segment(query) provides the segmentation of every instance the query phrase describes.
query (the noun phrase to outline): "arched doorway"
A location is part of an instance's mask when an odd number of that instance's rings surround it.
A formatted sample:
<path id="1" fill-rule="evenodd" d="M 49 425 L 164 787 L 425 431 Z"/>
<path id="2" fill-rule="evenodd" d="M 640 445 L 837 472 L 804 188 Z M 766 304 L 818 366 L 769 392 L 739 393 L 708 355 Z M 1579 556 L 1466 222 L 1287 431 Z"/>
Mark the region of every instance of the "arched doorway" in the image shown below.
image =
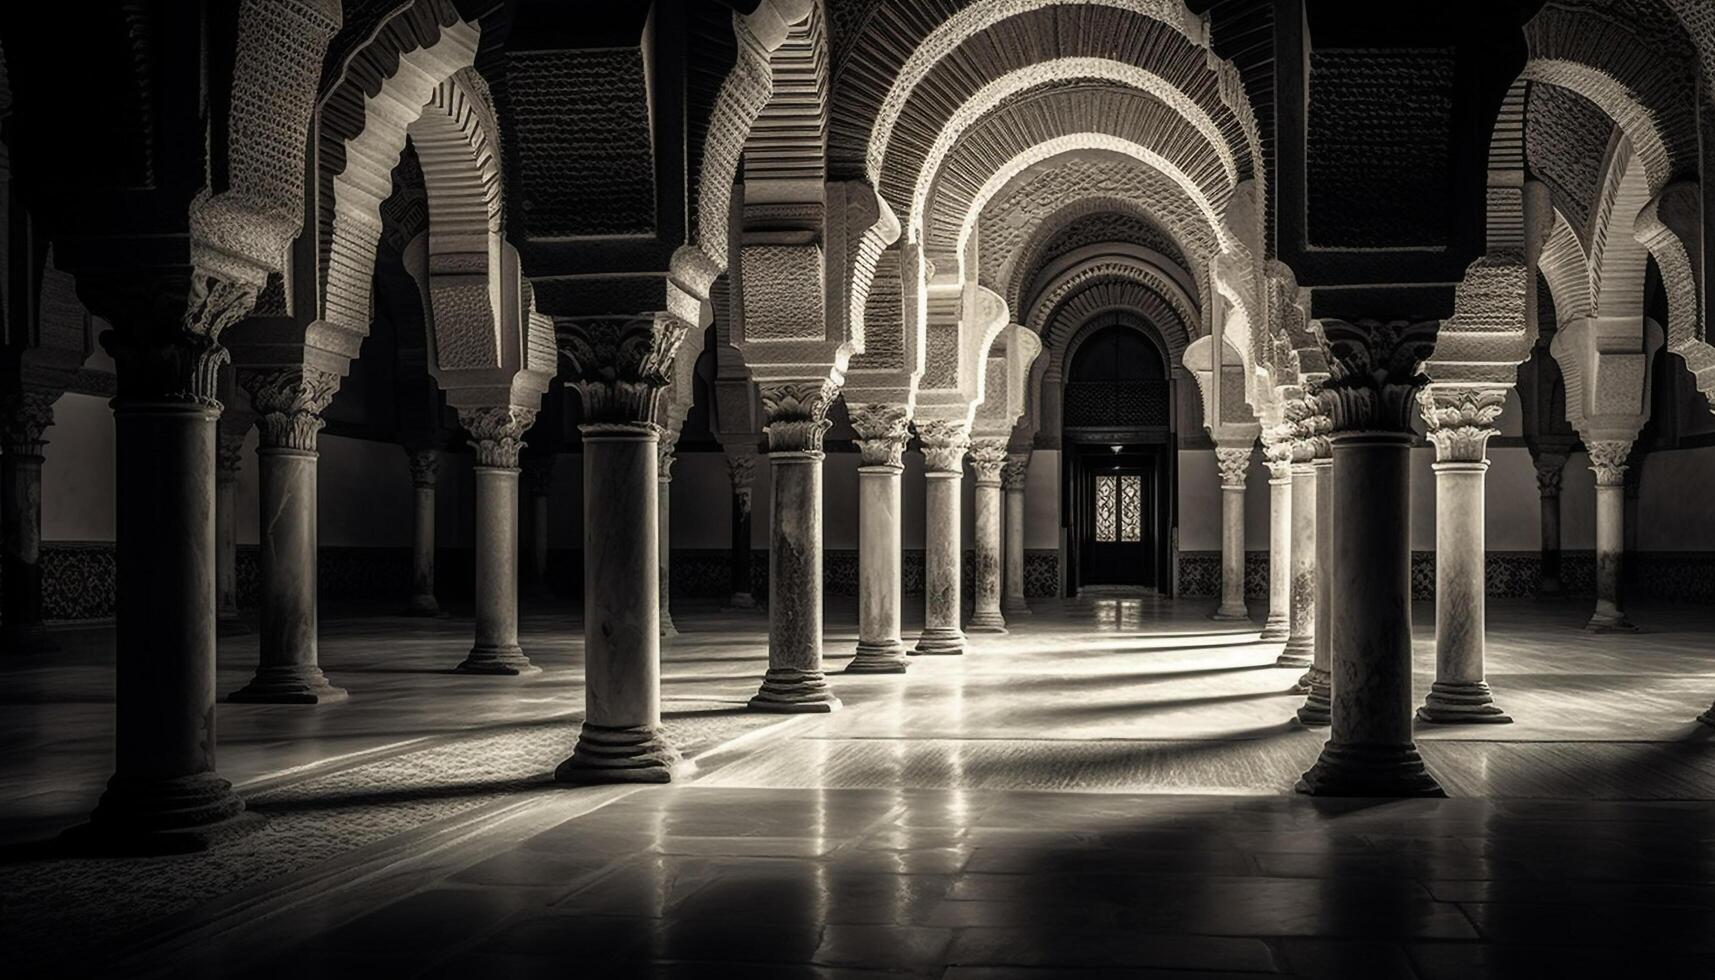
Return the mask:
<path id="1" fill-rule="evenodd" d="M 1172 384 L 1162 346 L 1153 329 L 1130 313 L 1113 313 L 1094 319 L 1077 333 L 1068 346 L 1063 396 L 1063 520 L 1068 532 L 1070 593 L 1098 587 L 1164 592 L 1170 591 L 1170 530 L 1173 525 L 1174 447 L 1172 433 Z"/>

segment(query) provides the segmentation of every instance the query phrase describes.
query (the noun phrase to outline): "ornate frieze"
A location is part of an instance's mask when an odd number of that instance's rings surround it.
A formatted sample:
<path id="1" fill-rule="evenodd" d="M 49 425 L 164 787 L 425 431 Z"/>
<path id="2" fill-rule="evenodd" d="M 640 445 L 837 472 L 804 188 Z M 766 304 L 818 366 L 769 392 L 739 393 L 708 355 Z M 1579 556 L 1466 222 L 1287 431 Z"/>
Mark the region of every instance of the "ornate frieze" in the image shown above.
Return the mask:
<path id="1" fill-rule="evenodd" d="M 904 404 L 864 403 L 854 405 L 848 404 L 848 417 L 855 431 L 863 466 L 877 466 L 902 467 L 902 453 L 909 439 L 910 411 Z"/>
<path id="2" fill-rule="evenodd" d="M 1252 453 L 1250 446 L 1244 447 L 1217 447 L 1215 450 L 1222 488 L 1243 490 L 1246 483 L 1246 477 Z"/>
<path id="3" fill-rule="evenodd" d="M 1419 368 L 1433 351 L 1435 340 L 1434 323 L 1360 321 L 1354 324 L 1329 319 L 1323 323 L 1329 346 L 1330 378 L 1320 386 L 1318 398 L 1335 434 L 1365 432 L 1387 432 L 1405 434 L 1413 432 L 1411 416 L 1418 392 L 1428 381 Z"/>
<path id="4" fill-rule="evenodd" d="M 916 423 L 927 472 L 962 474 L 964 456 L 970 447 L 969 428 L 965 423 L 955 420 L 934 419 L 920 420 Z"/>
<path id="5" fill-rule="evenodd" d="M 971 465 L 978 486 L 992 486 L 997 487 L 1001 485 L 1002 471 L 1008 460 L 1006 440 L 982 438 L 971 441 L 970 452 Z"/>
<path id="6" fill-rule="evenodd" d="M 676 317 L 663 313 L 652 316 L 563 322 L 556 328 L 565 381 L 579 393 L 586 424 L 598 425 L 657 422 L 659 395 L 670 381 L 673 360 L 690 327 Z"/>
<path id="7" fill-rule="evenodd" d="M 1632 444 L 1629 440 L 1593 440 L 1585 444 L 1590 460 L 1590 468 L 1595 475 L 1597 486 L 1623 487 Z"/>
<path id="8" fill-rule="evenodd" d="M 294 367 L 273 371 L 241 371 L 239 381 L 249 394 L 252 406 L 256 412 L 261 448 L 316 452 L 317 436 L 324 423 L 321 416 L 337 392 L 340 379 L 335 373 L 307 367 Z"/>
<path id="9" fill-rule="evenodd" d="M 1480 462 L 1486 460 L 1486 447 L 1489 439 L 1499 433 L 1494 423 L 1504 409 L 1507 391 L 1503 388 L 1460 387 L 1432 384 L 1423 390 L 1419 397 L 1419 410 L 1428 426 L 1428 439 L 1436 447 L 1436 462 Z"/>
<path id="10" fill-rule="evenodd" d="M 825 416 L 839 388 L 829 379 L 758 382 L 766 421 L 764 426 L 769 452 L 821 452 L 824 435 L 831 424 Z"/>
<path id="11" fill-rule="evenodd" d="M 536 410 L 511 406 L 459 409 L 458 418 L 471 437 L 470 443 L 476 452 L 477 466 L 517 469 L 520 461 L 520 453 L 524 446 L 522 436 L 535 420 Z"/>

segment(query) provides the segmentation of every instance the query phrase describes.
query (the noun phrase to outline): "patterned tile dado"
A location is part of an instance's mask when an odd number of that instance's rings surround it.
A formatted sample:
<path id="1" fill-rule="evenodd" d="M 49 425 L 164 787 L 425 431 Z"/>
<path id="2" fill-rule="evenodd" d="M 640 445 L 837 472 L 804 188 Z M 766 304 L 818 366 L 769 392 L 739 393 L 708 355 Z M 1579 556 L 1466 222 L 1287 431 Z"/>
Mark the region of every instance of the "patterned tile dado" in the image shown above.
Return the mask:
<path id="1" fill-rule="evenodd" d="M 730 552 L 724 550 L 690 549 L 673 551 L 670 584 L 673 597 L 699 599 L 726 598 L 730 592 Z M 858 554 L 853 549 L 826 549 L 824 553 L 823 594 L 835 596 L 856 596 L 858 587 Z M 1054 550 L 1030 550 L 1025 555 L 1026 596 L 1037 598 L 1058 596 L 1060 584 L 1059 555 Z M 903 595 L 923 595 L 924 569 L 924 551 L 908 548 L 902 553 L 901 574 Z M 757 549 L 752 556 L 752 594 L 760 599 L 766 596 L 768 587 L 768 552 Z M 965 551 L 963 561 L 961 589 L 968 599 L 974 587 L 974 551 Z"/>
<path id="2" fill-rule="evenodd" d="M 50 620 L 77 620 L 109 618 L 114 615 L 116 591 L 116 557 L 112 543 L 63 542 L 43 545 L 41 551 L 43 594 L 43 618 Z"/>
<path id="3" fill-rule="evenodd" d="M 1694 600 L 1715 598 L 1715 553 L 1648 553 L 1632 556 L 1628 577 L 1635 594 L 1660 598 Z M 1540 578 L 1541 562 L 1538 552 L 1489 552 L 1485 560 L 1486 591 L 1489 596 L 1511 598 L 1535 596 Z M 1215 598 L 1220 592 L 1220 554 L 1211 550 L 1179 553 L 1179 595 L 1189 598 Z M 1594 554 L 1587 552 L 1562 552 L 1562 580 L 1565 595 L 1590 596 L 1594 594 Z M 1412 556 L 1411 585 L 1413 599 L 1433 600 L 1435 591 L 1435 552 L 1415 551 Z M 1250 599 L 1267 597 L 1268 553 L 1247 551 L 1245 592 Z"/>

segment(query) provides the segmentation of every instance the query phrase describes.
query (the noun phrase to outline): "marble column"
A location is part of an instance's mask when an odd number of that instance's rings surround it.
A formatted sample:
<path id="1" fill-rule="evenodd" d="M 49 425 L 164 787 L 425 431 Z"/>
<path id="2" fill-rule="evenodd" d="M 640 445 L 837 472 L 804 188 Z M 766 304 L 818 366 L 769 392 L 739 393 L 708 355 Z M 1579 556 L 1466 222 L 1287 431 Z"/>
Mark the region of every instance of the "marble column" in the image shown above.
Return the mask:
<path id="1" fill-rule="evenodd" d="M 1025 495 L 1030 454 L 1026 453 L 1011 453 L 1002 471 L 1001 478 L 1004 500 L 1004 589 L 1002 609 L 1005 616 L 1015 618 L 1031 615 L 1025 592 Z"/>
<path id="2" fill-rule="evenodd" d="M 237 488 L 242 467 L 242 450 L 248 432 L 254 425 L 254 418 L 227 406 L 217 426 L 216 512 L 216 566 L 218 631 L 223 634 L 238 634 L 247 632 L 240 614 L 236 556 L 237 550 Z"/>
<path id="3" fill-rule="evenodd" d="M 756 454 L 748 445 L 738 449 L 728 448 L 726 455 L 732 487 L 730 549 L 731 593 L 726 605 L 730 609 L 750 610 L 758 606 L 752 591 L 752 516 L 753 484 Z"/>
<path id="4" fill-rule="evenodd" d="M 786 381 L 761 383 L 771 478 L 771 503 L 769 575 L 769 664 L 764 680 L 748 704 L 754 710 L 785 713 L 828 712 L 841 706 L 826 682 L 822 659 L 823 599 L 822 482 L 824 435 L 830 424 L 825 415 L 838 391 L 832 381 Z"/>
<path id="5" fill-rule="evenodd" d="M 1564 590 L 1561 578 L 1561 491 L 1563 471 L 1567 460 L 1565 455 L 1542 453 L 1534 458 L 1540 501 L 1540 573 L 1538 594 L 1544 596 L 1560 596 Z"/>
<path id="6" fill-rule="evenodd" d="M 1333 474 L 1331 448 L 1326 436 L 1313 440 L 1313 468 L 1316 493 L 1315 578 L 1315 614 L 1312 662 L 1301 683 L 1307 698 L 1295 714 L 1299 722 L 1307 726 L 1327 726 L 1331 721 L 1333 600 L 1331 595 L 1333 560 L 1332 547 L 1334 511 Z"/>
<path id="7" fill-rule="evenodd" d="M 523 458 L 523 483 L 530 506 L 528 563 L 531 593 L 534 598 L 545 603 L 554 598 L 549 575 L 551 506 L 553 476 L 556 459 L 555 455 L 539 455 Z"/>
<path id="8" fill-rule="evenodd" d="M 1245 493 L 1246 475 L 1251 455 L 1249 443 L 1243 446 L 1217 446 L 1215 451 L 1221 480 L 1222 577 L 1220 604 L 1211 618 L 1217 621 L 1249 621 L 1249 613 L 1244 591 L 1245 561 Z"/>
<path id="9" fill-rule="evenodd" d="M 1585 628 L 1592 632 L 1635 632 L 1637 628 L 1628 618 L 1623 608 L 1622 584 L 1624 543 L 1625 481 L 1626 463 L 1631 447 L 1630 441 L 1612 440 L 1591 440 L 1586 443 L 1596 484 L 1596 600 L 1594 613 Z"/>
<path id="10" fill-rule="evenodd" d="M 1420 397 L 1420 410 L 1428 426 L 1428 438 L 1435 447 L 1436 513 L 1436 679 L 1417 715 L 1422 721 L 1440 723 L 1506 723 L 1512 721 L 1495 703 L 1485 676 L 1486 612 L 1486 578 L 1485 487 L 1487 442 L 1497 432 L 1494 425 L 1506 402 L 1505 388 L 1450 388 L 1432 385 Z"/>
<path id="11" fill-rule="evenodd" d="M 339 387 L 339 375 L 309 367 L 240 373 L 239 382 L 249 393 L 252 407 L 257 414 L 258 445 L 260 604 L 259 631 L 260 663 L 251 683 L 229 695 L 229 701 L 244 703 L 313 704 L 343 701 L 348 692 L 329 683 L 318 665 L 317 524 L 317 435 L 323 424 L 320 416 Z"/>
<path id="12" fill-rule="evenodd" d="M 902 546 L 901 509 L 902 454 L 909 437 L 909 410 L 903 405 L 868 403 L 847 405 L 860 453 L 858 509 L 859 529 L 858 584 L 859 637 L 854 658 L 845 669 L 849 673 L 903 673 L 907 668 L 907 655 L 901 638 Z"/>
<path id="13" fill-rule="evenodd" d="M 1269 453 L 1270 522 L 1269 609 L 1260 638 L 1266 641 L 1285 640 L 1290 637 L 1292 513 L 1290 447 L 1288 443 L 1283 453 L 1271 446 Z"/>
<path id="14" fill-rule="evenodd" d="M 914 652 L 918 654 L 963 654 L 966 639 L 960 627 L 961 607 L 961 502 L 963 459 L 969 447 L 968 428 L 960 422 L 933 420 L 917 424 L 925 461 L 925 624 Z"/>
<path id="15" fill-rule="evenodd" d="M 1001 472 L 1007 460 L 1006 444 L 1004 439 L 973 439 L 970 451 L 971 466 L 975 479 L 974 509 L 975 563 L 975 601 L 973 615 L 965 627 L 969 632 L 1004 633 L 1007 627 L 1001 611 L 1002 519 Z"/>
<path id="16" fill-rule="evenodd" d="M 1433 324 L 1352 324 L 1325 320 L 1331 375 L 1318 397 L 1330 416 L 1332 452 L 1332 513 L 1330 597 L 1340 605 L 1331 617 L 1332 706 L 1330 736 L 1316 764 L 1300 779 L 1297 790 L 1315 795 L 1359 797 L 1445 796 L 1425 766 L 1413 743 L 1409 517 L 1413 403 L 1424 378 L 1417 369 L 1433 350 Z"/>
<path id="17" fill-rule="evenodd" d="M 245 826 L 243 802 L 216 770 L 215 429 L 221 407 L 216 395 L 216 373 L 228 355 L 218 343 L 220 328 L 251 308 L 256 290 L 207 279 L 211 288 L 182 323 L 166 319 L 118 323 L 101 340 L 116 362 L 115 435 L 116 574 L 115 770 L 88 824 L 71 832 L 78 846 L 129 853 L 198 851 Z M 165 310 L 169 304 L 152 288 L 139 290 L 134 302 L 114 304 L 131 311 Z"/>
<path id="18" fill-rule="evenodd" d="M 1315 593 L 1316 487 L 1308 439 L 1301 439 L 1295 446 L 1291 468 L 1292 539 L 1290 548 L 1291 570 L 1291 610 L 1290 635 L 1276 662 L 1278 666 L 1300 668 L 1310 667 L 1313 659 L 1315 619 Z"/>
<path id="19" fill-rule="evenodd" d="M 475 644 L 466 659 L 455 668 L 459 673 L 514 676 L 538 673 L 540 669 L 527 658 L 518 641 L 518 529 L 520 458 L 523 435 L 535 418 L 536 410 L 508 406 L 458 410 L 460 421 L 470 435 L 475 455 Z"/>
<path id="20" fill-rule="evenodd" d="M 0 598 L 0 648 L 9 653 L 44 653 L 57 651 L 60 646 L 49 637 L 43 625 L 41 550 L 41 479 L 45 431 L 53 422 L 54 393 L 25 388 L 9 398 L 0 421 L 0 521 Z"/>
<path id="21" fill-rule="evenodd" d="M 436 535 L 436 489 L 439 453 L 433 449 L 408 449 L 407 453 L 413 485 L 413 557 L 412 594 L 406 610 L 408 615 L 433 617 L 440 613 L 435 590 Z"/>
<path id="22" fill-rule="evenodd" d="M 673 447 L 664 442 L 658 443 L 657 477 L 658 565 L 659 631 L 662 640 L 677 637 L 679 633 L 670 614 L 671 508 L 671 468 L 676 459 Z"/>

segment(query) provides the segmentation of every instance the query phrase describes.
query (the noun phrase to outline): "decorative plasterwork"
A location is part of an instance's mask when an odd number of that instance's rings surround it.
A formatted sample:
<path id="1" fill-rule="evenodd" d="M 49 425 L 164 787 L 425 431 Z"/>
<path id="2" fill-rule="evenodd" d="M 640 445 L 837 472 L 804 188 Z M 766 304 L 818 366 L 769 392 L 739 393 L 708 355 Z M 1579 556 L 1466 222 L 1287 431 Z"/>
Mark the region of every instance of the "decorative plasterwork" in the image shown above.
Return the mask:
<path id="1" fill-rule="evenodd" d="M 1317 397 L 1334 434 L 1365 432 L 1412 433 L 1412 415 L 1419 390 L 1428 382 L 1420 367 L 1433 351 L 1435 323 L 1421 323 L 1361 321 L 1357 323 L 1324 320 L 1324 330 L 1329 346 L 1330 378 L 1320 386 Z"/>
<path id="2" fill-rule="evenodd" d="M 1068 299 L 1085 291 L 1098 282 L 1130 281 L 1144 286 L 1168 305 L 1182 329 L 1193 336 L 1202 334 L 1203 320 L 1193 299 L 1183 291 L 1183 284 L 1172 278 L 1171 273 L 1137 255 L 1112 254 L 1100 245 L 1080 251 L 1090 255 L 1067 257 L 1075 263 L 1039 285 L 1034 282 L 1027 298 L 1027 326 L 1039 333 L 1044 331 L 1050 318 Z"/>
<path id="3" fill-rule="evenodd" d="M 1137 316 L 1158 330 L 1169 364 L 1179 364 L 1192 338 L 1191 332 L 1168 302 L 1148 284 L 1129 277 L 1116 278 L 1097 278 L 1086 281 L 1082 289 L 1065 297 L 1044 318 L 1040 332 L 1045 345 L 1051 351 L 1047 366 L 1056 371 L 1062 369 L 1066 341 L 1086 324 L 1105 314 L 1124 311 Z"/>
<path id="4" fill-rule="evenodd" d="M 1590 255 L 1592 310 L 1598 316 L 1634 316 L 1642 314 L 1644 303 L 1644 279 L 1648 258 L 1647 251 L 1632 233 L 1636 217 L 1652 197 L 1651 190 L 1627 137 L 1617 134 L 1607 156 L 1609 161 L 1598 200 L 1593 213 Z"/>
<path id="5" fill-rule="evenodd" d="M 1179 237 L 1166 229 L 1139 201 L 1091 194 L 1077 188 L 1070 200 L 1042 199 L 1023 194 L 1029 185 L 995 200 L 978 222 L 978 282 L 999 291 L 1014 311 L 1025 309 L 1024 291 L 1045 265 L 1087 246 L 1100 243 L 1135 244 L 1159 257 L 1155 263 L 1166 269 L 1182 270 L 1201 307 L 1206 297 L 1200 263 L 1191 261 Z"/>
<path id="6" fill-rule="evenodd" d="M 1692 181 L 1674 180 L 1639 213 L 1635 223 L 1635 235 L 1656 261 L 1668 302 L 1667 347 L 1681 358 L 1696 380 L 1697 388 L 1707 397 L 1715 401 L 1715 349 L 1705 340 L 1705 328 L 1700 322 L 1699 294 L 1703 239 L 1698 188 Z"/>
<path id="7" fill-rule="evenodd" d="M 1596 439 L 1634 440 L 1649 416 L 1651 380 L 1650 363 L 1663 341 L 1661 329 L 1652 321 L 1642 316 L 1612 317 L 1592 316 L 1560 324 L 1549 347 L 1564 379 L 1567 420 L 1586 443 Z"/>
<path id="8" fill-rule="evenodd" d="M 1246 400 L 1244 356 L 1231 344 L 1223 342 L 1218 381 L 1213 360 L 1214 336 L 1202 336 L 1191 342 L 1182 355 L 1182 363 L 1196 382 L 1200 393 L 1204 426 L 1217 443 L 1243 442 L 1247 447 L 1260 435 L 1260 426 L 1256 416 Z"/>
<path id="9" fill-rule="evenodd" d="M 928 365 L 941 371 L 926 371 L 917 402 L 917 417 L 953 420 L 968 430 L 977 407 L 985 398 L 988 360 L 992 345 L 1009 323 L 1009 315 L 1004 303 L 998 295 L 980 286 L 968 285 L 960 290 L 948 291 L 930 306 L 925 358 L 938 363 Z M 948 359 L 954 368 L 951 373 L 944 369 Z M 950 343 L 938 343 L 940 338 L 950 338 Z"/>
<path id="10" fill-rule="evenodd" d="M 1548 285 L 1555 308 L 1557 323 L 1566 323 L 1592 314 L 1592 306 L 1588 259 L 1582 244 L 1571 225 L 1560 212 L 1556 209 L 1553 227 L 1540 255 L 1538 268 Z"/>
<path id="11" fill-rule="evenodd" d="M 1035 332 L 1015 323 L 1004 328 L 986 360 L 983 398 L 973 417 L 972 432 L 974 437 L 999 440 L 1003 446 L 1018 420 L 1025 412 L 1032 368 L 1043 348 L 1042 340 Z"/>
<path id="12" fill-rule="evenodd" d="M 557 336 L 562 365 L 562 378 L 580 394 L 586 425 L 653 425 L 657 423 L 660 391 L 670 382 L 674 356 L 691 327 L 667 313 L 634 318 L 567 321 L 558 324 Z"/>
<path id="13" fill-rule="evenodd" d="M 829 60 L 822 5 L 819 1 L 808 5 L 807 15 L 789 26 L 781 43 L 770 54 L 771 95 L 758 113 L 745 142 L 742 162 L 746 184 L 768 181 L 797 182 L 819 187 L 825 178 L 827 108 Z"/>

